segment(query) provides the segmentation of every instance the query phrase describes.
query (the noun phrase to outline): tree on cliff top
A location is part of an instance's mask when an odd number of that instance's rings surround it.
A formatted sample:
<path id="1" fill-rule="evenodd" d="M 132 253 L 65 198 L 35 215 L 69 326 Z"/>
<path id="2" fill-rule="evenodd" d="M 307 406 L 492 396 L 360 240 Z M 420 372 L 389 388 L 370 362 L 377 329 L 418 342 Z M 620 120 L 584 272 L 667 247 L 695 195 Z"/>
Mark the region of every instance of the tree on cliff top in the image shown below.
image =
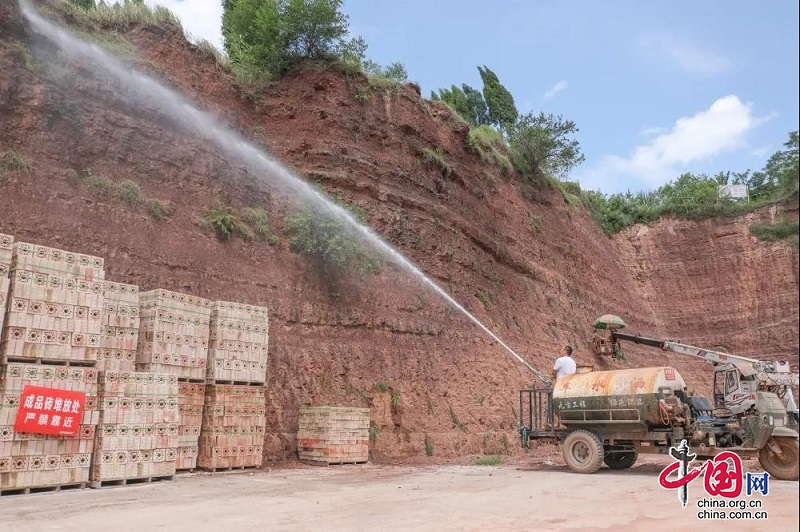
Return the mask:
<path id="1" fill-rule="evenodd" d="M 513 97 L 509 91 L 501 84 L 496 74 L 487 67 L 477 67 L 480 74 L 484 85 L 483 94 L 488 110 L 488 119 L 491 124 L 495 125 L 499 128 L 503 129 L 515 123 L 518 116 L 518 111 L 515 105 Z"/>
<path id="2" fill-rule="evenodd" d="M 563 178 L 576 166 L 582 163 L 585 158 L 581 151 L 579 142 L 569 136 L 579 131 L 574 122 L 552 114 L 528 113 L 507 127 L 509 145 L 514 156 L 514 164 L 522 174 L 531 176 L 536 174 L 538 168 L 551 177 Z"/>
<path id="3" fill-rule="evenodd" d="M 298 61 L 310 59 L 324 59 L 339 55 L 348 45 L 348 17 L 341 12 L 342 0 L 224 0 L 222 28 L 225 49 L 234 63 L 262 69 L 276 75 L 282 74 Z"/>

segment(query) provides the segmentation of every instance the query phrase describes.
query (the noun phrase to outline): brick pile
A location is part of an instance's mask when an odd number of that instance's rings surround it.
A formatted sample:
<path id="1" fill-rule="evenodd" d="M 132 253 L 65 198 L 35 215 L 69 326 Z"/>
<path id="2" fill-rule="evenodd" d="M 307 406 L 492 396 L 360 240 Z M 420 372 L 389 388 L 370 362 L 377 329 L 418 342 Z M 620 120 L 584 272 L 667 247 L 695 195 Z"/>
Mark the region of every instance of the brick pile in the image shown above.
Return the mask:
<path id="1" fill-rule="evenodd" d="M 369 408 L 333 407 L 329 406 L 319 407 L 302 406 L 300 409 L 299 428 L 297 436 L 298 458 L 304 462 L 323 465 L 350 463 L 362 463 L 368 461 L 369 443 Z"/>
<path id="2" fill-rule="evenodd" d="M 134 285 L 104 281 L 104 300 L 105 306 L 102 321 L 103 326 L 101 340 L 101 347 L 98 354 L 98 369 L 129 372 L 135 370 L 140 321 L 139 314 L 139 291 L 138 286 Z"/>
<path id="3" fill-rule="evenodd" d="M 206 388 L 202 430 L 200 440 L 198 466 L 209 471 L 261 466 L 262 462 L 263 442 L 265 437 L 266 415 L 266 401 L 265 390 L 262 386 L 208 384 Z"/>
<path id="4" fill-rule="evenodd" d="M 196 468 L 199 451 L 199 441 L 202 427 L 205 390 L 205 385 L 188 382 L 179 382 L 179 422 L 178 457 L 176 466 L 177 470 L 191 470 Z"/>
<path id="5" fill-rule="evenodd" d="M 0 491 L 82 484 L 89 482 L 91 458 L 94 446 L 96 427 L 99 420 L 97 370 L 89 368 L 12 363 L 0 366 Z M 85 396 L 84 411 L 77 436 L 59 436 L 15 432 L 14 426 L 23 390 L 26 385 L 83 392 Z M 43 409 L 49 412 L 47 423 L 53 424 L 62 417 L 57 413 L 77 405 L 55 404 L 45 404 Z"/>
<path id="6" fill-rule="evenodd" d="M 104 262 L 101 258 L 20 242 L 13 244 L 8 311 L 6 315 L 0 351 L 3 362 L 22 362 L 47 361 L 94 364 L 100 344 L 102 330 Z"/>
<path id="7" fill-rule="evenodd" d="M 143 372 L 124 372 L 102 371 L 100 375 L 100 422 L 97 428 L 97 437 L 91 473 L 91 479 L 96 487 L 118 483 L 124 484 L 131 480 L 150 480 L 162 478 L 170 478 L 175 474 L 178 451 L 178 382 L 176 376 L 161 373 Z"/>
<path id="8" fill-rule="evenodd" d="M 208 378 L 210 382 L 234 384 L 239 383 L 265 383 L 268 342 L 268 312 L 266 308 L 236 303 L 217 301 L 212 304 L 210 323 L 208 362 Z"/>
<path id="9" fill-rule="evenodd" d="M 140 324 L 137 357 L 137 368 L 143 371 L 166 373 L 201 383 L 205 381 L 208 351 L 209 326 L 211 310 L 211 301 L 197 297 L 161 289 L 140 293 Z"/>

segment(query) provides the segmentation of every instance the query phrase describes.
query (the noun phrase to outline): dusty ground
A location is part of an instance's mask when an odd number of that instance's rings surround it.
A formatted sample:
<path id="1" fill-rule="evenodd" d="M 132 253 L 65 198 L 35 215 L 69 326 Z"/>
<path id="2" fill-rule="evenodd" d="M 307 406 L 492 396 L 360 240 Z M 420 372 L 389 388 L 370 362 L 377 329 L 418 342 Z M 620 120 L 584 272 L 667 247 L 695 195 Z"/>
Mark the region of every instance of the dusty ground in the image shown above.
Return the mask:
<path id="1" fill-rule="evenodd" d="M 0 499 L 3 530 L 30 531 L 136 530 L 202 531 L 233 530 L 589 530 L 691 530 L 699 527 L 697 502 L 703 492 L 700 484 L 689 487 L 690 505 L 682 510 L 676 494 L 661 489 L 656 478 L 664 464 L 650 461 L 625 472 L 613 472 L 605 468 L 593 475 L 576 475 L 557 465 L 534 465 L 401 467 L 372 465 L 320 468 L 308 467 L 269 470 L 253 473 L 179 476 L 175 481 L 128 487 L 23 496 L 11 496 Z M 726 530 L 796 530 L 798 519 L 798 483 L 772 481 L 761 510 L 769 512 L 767 521 L 727 521 Z"/>

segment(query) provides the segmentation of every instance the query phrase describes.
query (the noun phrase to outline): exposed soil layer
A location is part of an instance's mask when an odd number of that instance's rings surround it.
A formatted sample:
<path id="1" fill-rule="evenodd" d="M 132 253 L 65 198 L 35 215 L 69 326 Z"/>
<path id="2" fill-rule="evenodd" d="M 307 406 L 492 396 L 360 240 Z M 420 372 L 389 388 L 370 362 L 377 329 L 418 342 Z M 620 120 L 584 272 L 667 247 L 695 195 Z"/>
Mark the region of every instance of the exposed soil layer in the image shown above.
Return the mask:
<path id="1" fill-rule="evenodd" d="M 0 4 L 0 151 L 13 150 L 32 162 L 33 171 L 0 173 L 0 230 L 23 241 L 104 256 L 108 278 L 150 289 L 160 287 L 210 298 L 268 306 L 272 322 L 268 366 L 269 408 L 265 457 L 271 461 L 293 456 L 299 404 L 370 406 L 377 433 L 371 452 L 376 461 L 415 459 L 431 452 L 436 459 L 466 454 L 518 453 L 517 423 L 518 390 L 534 383 L 534 376 L 487 335 L 408 274 L 388 265 L 374 278 L 352 276 L 331 284 L 314 261 L 291 250 L 283 219 L 297 201 L 276 186 L 269 172 L 257 173 L 225 155 L 199 131 L 181 127 L 133 90 L 110 83 L 96 64 L 68 62 L 24 24 L 13 1 Z M 570 205 L 556 188 L 532 186 L 466 147 L 467 129 L 445 106 L 422 99 L 413 85 L 390 89 L 372 87 L 362 75 L 347 75 L 334 68 L 305 68 L 259 90 L 245 92 L 226 71 L 173 30 L 133 26 L 123 33 L 136 50 L 125 60 L 156 77 L 226 125 L 321 187 L 368 213 L 367 224 L 412 261 L 529 362 L 547 372 L 561 344 L 573 344 L 578 362 L 600 368 L 673 364 L 698 393 L 708 393 L 712 370 L 707 364 L 631 346 L 624 364 L 595 359 L 586 346 L 594 317 L 610 312 L 623 316 L 632 331 L 746 353 L 798 360 L 798 251 L 782 243 L 762 244 L 748 234 L 749 217 L 719 222 L 662 221 L 649 228 L 636 227 L 610 240 L 600 231 L 582 208 Z M 218 202 L 233 208 L 266 207 L 277 245 L 237 238 L 223 243 L 198 220 Z M 156 221 L 145 209 L 100 196 L 83 178 L 89 168 L 93 174 L 134 181 L 165 207 L 166 217 Z M 439 150 L 452 171 L 444 172 L 421 157 L 424 149 Z M 754 217 L 780 216 L 768 210 Z"/>

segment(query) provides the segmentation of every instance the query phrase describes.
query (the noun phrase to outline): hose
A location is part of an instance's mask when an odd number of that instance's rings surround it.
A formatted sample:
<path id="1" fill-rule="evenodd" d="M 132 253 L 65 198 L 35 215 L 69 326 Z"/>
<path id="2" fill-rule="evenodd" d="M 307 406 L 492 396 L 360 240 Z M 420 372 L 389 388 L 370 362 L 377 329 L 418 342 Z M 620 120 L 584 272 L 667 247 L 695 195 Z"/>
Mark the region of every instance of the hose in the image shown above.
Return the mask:
<path id="1" fill-rule="evenodd" d="M 659 402 L 658 404 L 659 408 L 660 417 L 663 425 L 669 425 L 669 413 L 666 407 L 663 403 Z"/>

